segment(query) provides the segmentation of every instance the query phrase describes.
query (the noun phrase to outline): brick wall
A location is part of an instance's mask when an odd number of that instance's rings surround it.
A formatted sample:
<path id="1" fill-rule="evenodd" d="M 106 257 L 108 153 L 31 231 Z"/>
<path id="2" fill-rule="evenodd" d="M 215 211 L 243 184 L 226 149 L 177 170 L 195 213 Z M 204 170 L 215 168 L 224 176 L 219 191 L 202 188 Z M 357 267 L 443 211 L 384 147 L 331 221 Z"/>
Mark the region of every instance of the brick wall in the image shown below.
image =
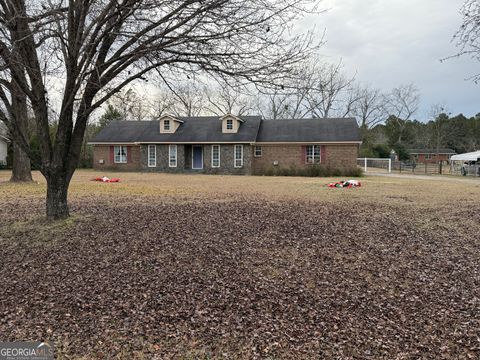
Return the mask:
<path id="1" fill-rule="evenodd" d="M 127 153 L 127 163 L 114 163 L 111 157 L 110 150 L 111 146 L 105 145 L 95 145 L 93 155 L 93 168 L 97 170 L 105 169 L 112 170 L 122 170 L 131 171 L 140 170 L 141 166 L 140 153 L 140 146 L 128 146 Z M 100 164 L 101 160 L 103 160 L 103 164 Z"/>
<path id="2" fill-rule="evenodd" d="M 274 162 L 278 160 L 278 167 L 285 168 L 295 166 L 300 167 L 304 164 L 302 152 L 302 147 L 299 145 L 262 145 L 262 157 L 254 157 L 253 162 L 253 168 L 254 172 L 264 170 L 272 167 Z"/>
<path id="3" fill-rule="evenodd" d="M 328 165 L 335 167 L 339 166 L 342 167 L 355 167 L 357 163 L 358 152 L 359 146 L 356 144 L 350 144 L 346 145 L 325 145 L 326 155 L 326 161 Z"/>
<path id="4" fill-rule="evenodd" d="M 156 145 L 156 150 L 157 160 L 156 167 L 148 167 L 147 157 L 148 155 L 148 145 L 141 145 L 141 168 L 143 171 L 160 172 L 193 172 L 215 174 L 237 174 L 242 175 L 251 173 L 252 155 L 252 147 L 243 143 L 243 168 L 234 168 L 234 144 L 224 144 L 220 146 L 220 168 L 212 168 L 211 163 L 211 145 L 203 145 L 203 169 L 191 169 L 192 145 L 177 145 L 177 168 L 170 168 L 168 165 L 168 145 L 161 145 Z"/>
<path id="5" fill-rule="evenodd" d="M 204 145 L 204 172 L 211 174 L 227 174 L 244 175 L 251 174 L 252 164 L 252 146 L 243 143 L 243 167 L 239 168 L 234 168 L 234 144 L 225 144 L 220 146 L 220 168 L 212 168 L 211 163 L 211 153 L 212 145 Z"/>
<path id="6" fill-rule="evenodd" d="M 273 161 L 278 161 L 278 167 L 305 167 L 310 165 L 305 164 L 304 147 L 300 145 L 262 145 L 262 157 L 253 157 L 254 146 L 244 144 L 244 162 L 242 168 L 234 168 L 234 144 L 225 144 L 221 145 L 220 168 L 211 168 L 211 145 L 203 145 L 204 168 L 197 172 L 216 174 L 249 174 L 267 169 L 273 166 Z M 185 145 L 177 145 L 177 168 L 168 168 L 168 145 L 156 145 L 157 167 L 148 167 L 147 157 L 149 149 L 147 145 L 128 147 L 128 160 L 126 164 L 116 164 L 111 159 L 110 146 L 95 145 L 94 150 L 94 168 L 99 169 L 156 171 L 163 172 L 178 172 L 191 171 L 191 146 Z M 358 145 L 354 144 L 346 145 L 322 145 L 322 163 L 335 167 L 355 167 L 358 154 Z M 100 164 L 101 159 L 104 163 Z"/>
<path id="7" fill-rule="evenodd" d="M 308 166 L 305 162 L 305 154 L 304 156 L 305 147 L 299 144 L 292 145 L 285 144 L 281 145 L 262 145 L 262 157 L 253 157 L 253 171 L 258 172 L 272 167 L 274 162 L 278 160 L 278 167 L 283 168 L 296 167 L 300 168 Z M 322 163 L 334 167 L 352 167 L 356 166 L 358 154 L 358 144 L 346 144 L 344 145 L 322 145 L 321 149 L 323 153 L 321 154 Z"/>
<path id="8" fill-rule="evenodd" d="M 169 145 L 161 145 L 156 145 L 156 167 L 148 167 L 148 145 L 141 145 L 141 167 L 143 171 L 160 172 L 180 172 L 184 171 L 185 167 L 185 162 L 186 158 L 185 153 L 185 145 L 177 145 L 177 167 L 169 167 Z"/>

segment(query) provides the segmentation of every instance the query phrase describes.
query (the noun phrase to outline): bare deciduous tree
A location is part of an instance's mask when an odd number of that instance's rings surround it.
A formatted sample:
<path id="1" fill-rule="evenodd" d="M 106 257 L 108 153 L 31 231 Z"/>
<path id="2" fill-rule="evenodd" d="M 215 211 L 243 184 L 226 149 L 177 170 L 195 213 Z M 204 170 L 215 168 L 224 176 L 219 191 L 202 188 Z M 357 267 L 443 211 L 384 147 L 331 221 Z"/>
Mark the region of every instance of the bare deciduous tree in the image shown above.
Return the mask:
<path id="1" fill-rule="evenodd" d="M 177 116 L 185 116 L 189 117 L 198 116 L 205 112 L 205 99 L 206 97 L 203 88 L 196 81 L 192 80 L 193 81 L 179 82 L 176 86 L 167 81 L 167 85 L 171 93 L 172 97 L 170 112 Z"/>
<path id="2" fill-rule="evenodd" d="M 150 113 L 152 119 L 158 119 L 164 115 L 173 113 L 173 108 L 175 101 L 172 93 L 167 89 L 160 89 L 160 92 L 153 97 L 150 101 Z"/>
<path id="3" fill-rule="evenodd" d="M 352 113 L 358 118 L 360 129 L 368 129 L 386 120 L 387 115 L 386 104 L 386 96 L 378 89 L 371 88 L 367 86 L 363 87 L 360 86 L 355 89 L 358 95 L 356 96 L 357 100 L 354 104 Z"/>
<path id="4" fill-rule="evenodd" d="M 29 137 L 29 119 L 27 97 L 14 79 L 9 79 L 9 73 L 8 68 L 0 57 L 1 66 L 2 70 L 0 78 L 0 120 L 4 122 L 9 129 L 13 150 L 13 154 L 12 175 L 10 181 L 15 182 L 28 182 L 32 181 L 31 164 L 30 159 L 24 150 L 19 144 L 24 136 L 24 141 L 28 141 Z M 20 55 L 17 47 L 12 47 L 11 54 L 12 59 L 17 59 L 14 66 L 24 82 L 25 80 L 25 71 L 19 59 Z M 12 42 L 12 34 L 6 33 L 3 35 Z M 15 129 L 10 125 L 15 124 Z"/>
<path id="5" fill-rule="evenodd" d="M 32 182 L 31 161 L 27 154 L 20 145 L 15 135 L 13 135 L 12 138 L 13 155 L 12 174 L 10 181 L 15 182 Z M 28 140 L 29 136 L 29 116 L 26 95 L 17 89 L 12 90 L 11 109 L 11 114 L 10 119 L 14 119 L 21 132 L 25 135 Z"/>
<path id="6" fill-rule="evenodd" d="M 121 91 L 110 98 L 107 104 L 111 105 L 121 113 L 123 120 L 138 121 L 146 120 L 149 118 L 150 106 L 149 101 L 144 97 L 138 94 L 133 88 L 129 88 L 129 89 Z"/>
<path id="7" fill-rule="evenodd" d="M 407 85 L 402 85 L 392 90 L 387 96 L 386 104 L 388 113 L 391 117 L 392 121 L 395 121 L 398 129 L 398 137 L 397 142 L 401 144 L 403 139 L 402 137 L 408 120 L 412 120 L 413 115 L 418 111 L 420 103 L 420 92 L 414 84 L 409 84 Z"/>
<path id="8" fill-rule="evenodd" d="M 454 36 L 454 40 L 457 46 L 460 50 L 455 56 L 470 56 L 475 59 L 480 61 L 480 4 L 478 0 L 466 0 L 461 7 L 460 12 L 464 18 L 461 27 Z M 480 73 L 472 76 L 472 78 L 477 84 L 480 80 Z"/>
<path id="9" fill-rule="evenodd" d="M 275 90 L 271 92 L 266 94 L 262 94 L 257 97 L 257 102 L 256 107 L 257 111 L 261 114 L 263 118 L 272 120 L 285 119 L 290 117 L 289 109 L 289 105 L 291 100 L 290 94 L 286 92 L 278 90 Z"/>
<path id="10" fill-rule="evenodd" d="M 241 85 L 237 85 L 234 83 L 230 83 L 226 78 L 225 80 L 221 80 L 214 86 L 205 86 L 204 90 L 206 98 L 208 104 L 206 110 L 210 113 L 221 116 L 227 114 L 234 114 L 238 116 L 247 115 L 251 112 L 254 107 L 253 104 L 253 99 L 246 87 Z"/>
<path id="11" fill-rule="evenodd" d="M 273 91 L 266 91 L 258 97 L 259 101 L 257 107 L 264 118 L 273 119 L 296 119 L 303 118 L 307 116 L 311 116 L 311 109 L 309 101 L 309 97 L 314 88 L 318 75 L 318 64 L 316 64 L 310 59 L 307 60 L 297 65 L 293 76 L 290 82 L 284 83 L 282 87 Z"/>
<path id="12" fill-rule="evenodd" d="M 432 105 L 429 112 L 429 116 L 431 120 L 429 124 L 431 128 L 431 143 L 436 151 L 437 157 L 441 147 L 445 145 L 446 140 L 447 136 L 448 114 L 447 106 L 442 103 L 437 103 L 439 104 Z"/>
<path id="13" fill-rule="evenodd" d="M 342 63 L 333 65 L 319 66 L 319 62 L 315 61 L 310 71 L 316 74 L 312 87 L 308 94 L 308 101 L 311 113 L 314 117 L 321 118 L 326 118 L 334 114 L 338 116 L 344 116 L 350 112 L 353 104 L 356 98 L 349 98 L 349 94 L 355 94 L 351 92 L 355 77 L 349 78 L 344 75 L 342 71 Z"/>
<path id="14" fill-rule="evenodd" d="M 114 95 L 133 82 L 143 80 L 155 69 L 158 74 L 173 69 L 186 73 L 211 73 L 234 77 L 245 82 L 268 83 L 281 83 L 288 77 L 294 65 L 315 51 L 311 34 L 289 37 L 287 33 L 288 25 L 311 8 L 311 2 L 300 0 L 232 0 L 181 1 L 177 0 L 67 0 L 49 1 L 27 0 L 0 0 L 0 56 L 10 76 L 30 101 L 35 118 L 37 135 L 40 144 L 41 162 L 40 169 L 47 181 L 46 213 L 49 220 L 69 217 L 67 198 L 68 188 L 78 162 L 86 126 L 91 114 Z M 64 83 L 57 119 L 58 125 L 54 138 L 50 137 L 49 120 L 49 94 L 46 84 L 55 73 L 48 68 L 56 69 L 56 79 Z M 19 143 L 29 156 L 33 156 L 23 133 L 19 138 Z M 15 133 L 22 132 L 15 122 L 6 120 Z M 53 52 L 56 56 L 46 63 L 42 54 Z M 14 49 L 18 49 L 19 58 L 14 57 Z"/>

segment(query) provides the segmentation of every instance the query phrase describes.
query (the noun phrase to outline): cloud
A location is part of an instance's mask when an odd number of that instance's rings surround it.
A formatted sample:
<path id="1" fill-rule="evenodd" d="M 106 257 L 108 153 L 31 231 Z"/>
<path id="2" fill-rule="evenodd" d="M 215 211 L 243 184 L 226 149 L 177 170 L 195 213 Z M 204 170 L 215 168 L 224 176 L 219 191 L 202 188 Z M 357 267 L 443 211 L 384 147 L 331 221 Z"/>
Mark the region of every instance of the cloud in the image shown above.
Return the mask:
<path id="1" fill-rule="evenodd" d="M 462 1 L 458 0 L 362 0 L 324 0 L 321 6 L 329 11 L 322 14 L 306 18 L 301 24 L 301 28 L 309 28 L 313 25 L 320 29 L 326 28 L 326 44 L 322 51 L 327 61 L 337 61 L 341 58 L 347 71 L 353 75 L 356 71 L 358 80 L 387 91 L 398 85 L 413 82 L 422 90 L 422 112 L 418 117 L 423 117 L 433 103 L 445 102 L 454 113 L 462 112 L 467 115 L 473 115 L 480 112 L 480 92 L 479 86 L 466 79 L 480 71 L 480 63 L 468 58 L 454 59 L 441 63 L 440 59 L 453 55 L 457 50 L 451 40 L 453 35 L 460 25 L 462 20 L 459 11 Z"/>

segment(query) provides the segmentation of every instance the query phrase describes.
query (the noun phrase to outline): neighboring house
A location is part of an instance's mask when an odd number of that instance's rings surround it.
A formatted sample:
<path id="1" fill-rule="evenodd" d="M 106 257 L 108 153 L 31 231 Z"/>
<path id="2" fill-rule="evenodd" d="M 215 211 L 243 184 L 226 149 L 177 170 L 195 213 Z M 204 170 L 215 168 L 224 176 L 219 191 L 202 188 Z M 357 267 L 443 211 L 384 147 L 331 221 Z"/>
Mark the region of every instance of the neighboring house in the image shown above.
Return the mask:
<path id="1" fill-rule="evenodd" d="M 222 117 L 183 117 L 163 116 L 159 121 L 123 121 L 111 122 L 89 143 L 94 145 L 94 168 L 99 169 L 157 171 L 172 172 L 196 171 L 206 173 L 235 174 L 248 174 L 259 173 L 271 167 L 305 167 L 317 164 L 330 165 L 334 167 L 355 167 L 358 149 L 362 141 L 355 118 L 322 119 L 264 120 L 258 116 L 246 116 L 238 117 L 228 114 Z"/>
<path id="2" fill-rule="evenodd" d="M 7 157 L 8 145 L 9 140 L 7 137 L 7 131 L 5 127 L 0 122 L 0 165 L 6 165 L 7 161 Z"/>
<path id="3" fill-rule="evenodd" d="M 451 149 L 444 149 L 409 149 L 408 151 L 411 157 L 415 162 L 420 163 L 437 163 L 441 161 L 449 161 L 451 156 L 455 155 L 457 153 Z"/>

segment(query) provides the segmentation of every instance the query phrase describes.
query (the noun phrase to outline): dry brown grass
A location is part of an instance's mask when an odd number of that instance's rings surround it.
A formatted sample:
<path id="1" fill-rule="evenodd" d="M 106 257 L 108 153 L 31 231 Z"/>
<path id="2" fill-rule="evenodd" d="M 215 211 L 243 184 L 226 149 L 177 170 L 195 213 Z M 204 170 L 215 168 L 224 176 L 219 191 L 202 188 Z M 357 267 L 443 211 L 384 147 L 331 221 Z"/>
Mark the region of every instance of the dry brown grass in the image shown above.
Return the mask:
<path id="1" fill-rule="evenodd" d="M 342 359 L 346 358 L 405 359 L 478 358 L 480 279 L 477 266 L 480 261 L 480 181 L 424 180 L 382 177 L 363 177 L 361 189 L 328 189 L 326 183 L 340 179 L 115 173 L 99 173 L 89 170 L 77 171 L 70 188 L 71 218 L 63 222 L 49 223 L 42 219 L 46 182 L 35 172 L 35 184 L 0 183 L 0 284 L 0 335 L 6 340 L 53 340 L 60 358 L 160 358 L 235 358 Z M 103 175 L 122 178 L 119 184 L 95 183 L 89 179 Z M 3 170 L 0 181 L 7 181 L 10 174 Z"/>
<path id="2" fill-rule="evenodd" d="M 272 199 L 288 199 L 342 203 L 357 202 L 423 208 L 450 206 L 466 206 L 480 202 L 480 180 L 463 181 L 414 179 L 408 178 L 370 177 L 360 178 L 363 186 L 357 189 L 328 189 L 325 184 L 339 179 L 335 178 L 273 177 L 243 176 L 221 176 L 186 174 L 138 173 L 117 173 L 113 172 L 101 173 L 91 170 L 78 170 L 73 178 L 70 189 L 70 196 L 73 198 L 92 195 L 105 196 L 127 195 L 138 196 L 194 198 L 227 199 L 231 195 Z M 34 173 L 35 184 L 15 184 L 5 183 L 10 177 L 9 171 L 0 171 L 0 198 L 20 198 L 45 196 L 45 180 L 38 171 Z M 93 177 L 103 176 L 118 177 L 122 180 L 117 184 L 107 184 L 90 181 Z"/>

